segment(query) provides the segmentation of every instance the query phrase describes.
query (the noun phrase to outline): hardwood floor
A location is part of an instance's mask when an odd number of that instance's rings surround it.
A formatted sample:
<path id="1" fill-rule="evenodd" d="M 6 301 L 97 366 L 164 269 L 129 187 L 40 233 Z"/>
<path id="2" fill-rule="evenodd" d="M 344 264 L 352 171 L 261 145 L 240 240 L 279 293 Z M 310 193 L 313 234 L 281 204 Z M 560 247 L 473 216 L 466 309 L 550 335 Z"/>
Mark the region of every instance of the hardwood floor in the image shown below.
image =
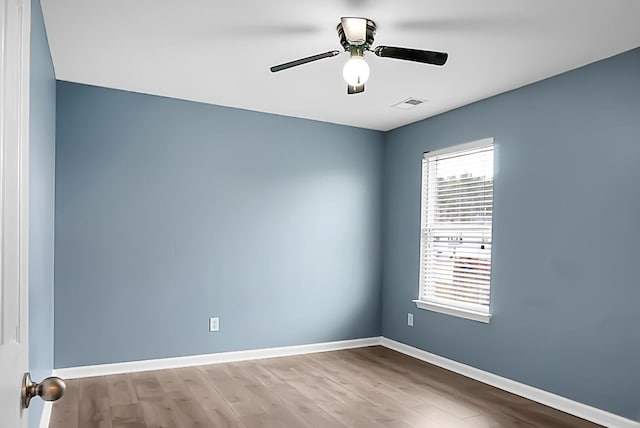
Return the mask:
<path id="1" fill-rule="evenodd" d="M 591 423 L 382 347 L 370 347 L 357 349 L 235 363 L 69 380 L 67 394 L 53 406 L 50 428 L 150 428 L 235 427 L 248 428 L 271 427 L 298 428 L 376 428 L 383 427 L 418 428 L 597 427 Z"/>

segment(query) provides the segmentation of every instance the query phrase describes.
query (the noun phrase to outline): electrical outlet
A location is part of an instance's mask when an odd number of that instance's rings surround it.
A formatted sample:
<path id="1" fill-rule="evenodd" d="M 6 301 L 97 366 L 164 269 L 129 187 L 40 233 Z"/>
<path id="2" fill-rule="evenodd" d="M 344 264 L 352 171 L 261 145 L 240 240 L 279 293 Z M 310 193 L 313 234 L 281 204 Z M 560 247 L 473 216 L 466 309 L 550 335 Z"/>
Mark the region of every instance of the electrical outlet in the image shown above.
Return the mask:
<path id="1" fill-rule="evenodd" d="M 218 317 L 214 317 L 209 319 L 209 330 L 210 332 L 214 332 L 219 331 L 219 319 Z"/>
<path id="2" fill-rule="evenodd" d="M 407 316 L 407 320 L 408 326 L 413 326 L 414 324 L 414 320 L 413 315 L 412 313 L 408 313 Z"/>

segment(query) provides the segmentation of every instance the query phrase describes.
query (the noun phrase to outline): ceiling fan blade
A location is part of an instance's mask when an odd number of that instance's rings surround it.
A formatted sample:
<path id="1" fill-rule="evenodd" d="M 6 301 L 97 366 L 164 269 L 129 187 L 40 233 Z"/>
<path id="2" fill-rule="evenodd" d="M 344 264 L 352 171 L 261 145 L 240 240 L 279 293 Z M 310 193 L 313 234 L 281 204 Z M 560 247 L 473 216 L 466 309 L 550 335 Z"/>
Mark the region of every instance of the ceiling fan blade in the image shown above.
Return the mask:
<path id="1" fill-rule="evenodd" d="M 443 52 L 428 51 L 398 47 L 384 46 L 379 46 L 375 48 L 374 52 L 377 56 L 424 63 L 441 66 L 445 64 L 448 58 L 448 54 Z"/>
<path id="2" fill-rule="evenodd" d="M 363 84 L 355 86 L 349 85 L 347 85 L 347 94 L 350 95 L 361 93 L 363 93 L 365 89 L 365 85 L 363 82 Z"/>
<path id="3" fill-rule="evenodd" d="M 315 55 L 292 61 L 278 65 L 274 66 L 270 68 L 271 72 L 276 72 L 318 60 L 331 57 L 338 55 L 341 51 L 335 50 Z"/>

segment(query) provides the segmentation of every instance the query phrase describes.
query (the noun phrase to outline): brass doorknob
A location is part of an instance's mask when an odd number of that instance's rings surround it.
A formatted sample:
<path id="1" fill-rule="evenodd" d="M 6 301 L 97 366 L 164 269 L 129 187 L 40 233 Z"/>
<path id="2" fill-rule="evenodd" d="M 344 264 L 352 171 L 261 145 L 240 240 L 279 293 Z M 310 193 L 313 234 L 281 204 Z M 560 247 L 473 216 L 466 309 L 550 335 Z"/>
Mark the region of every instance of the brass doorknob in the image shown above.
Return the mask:
<path id="1" fill-rule="evenodd" d="M 40 383 L 35 383 L 31 381 L 30 373 L 25 373 L 23 378 L 22 395 L 22 403 L 24 408 L 28 408 L 31 400 L 34 396 L 39 396 L 46 401 L 55 401 L 62 397 L 66 390 L 66 385 L 64 381 L 57 377 L 51 377 L 47 378 Z"/>

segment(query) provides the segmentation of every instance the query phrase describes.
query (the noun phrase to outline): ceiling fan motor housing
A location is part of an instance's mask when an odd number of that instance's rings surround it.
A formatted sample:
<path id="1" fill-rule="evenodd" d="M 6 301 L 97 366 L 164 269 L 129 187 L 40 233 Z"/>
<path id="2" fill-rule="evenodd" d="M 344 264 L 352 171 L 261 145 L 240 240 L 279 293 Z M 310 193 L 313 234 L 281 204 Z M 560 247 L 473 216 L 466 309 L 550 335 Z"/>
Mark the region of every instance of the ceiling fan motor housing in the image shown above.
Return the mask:
<path id="1" fill-rule="evenodd" d="M 371 47 L 373 43 L 376 31 L 376 25 L 374 21 L 364 18 L 360 18 L 366 21 L 366 39 L 364 43 L 360 45 L 355 45 L 350 42 L 347 37 L 341 21 L 337 26 L 337 31 L 340 42 L 346 52 L 352 52 L 352 48 L 357 48 L 361 57 L 363 52 Z"/>

